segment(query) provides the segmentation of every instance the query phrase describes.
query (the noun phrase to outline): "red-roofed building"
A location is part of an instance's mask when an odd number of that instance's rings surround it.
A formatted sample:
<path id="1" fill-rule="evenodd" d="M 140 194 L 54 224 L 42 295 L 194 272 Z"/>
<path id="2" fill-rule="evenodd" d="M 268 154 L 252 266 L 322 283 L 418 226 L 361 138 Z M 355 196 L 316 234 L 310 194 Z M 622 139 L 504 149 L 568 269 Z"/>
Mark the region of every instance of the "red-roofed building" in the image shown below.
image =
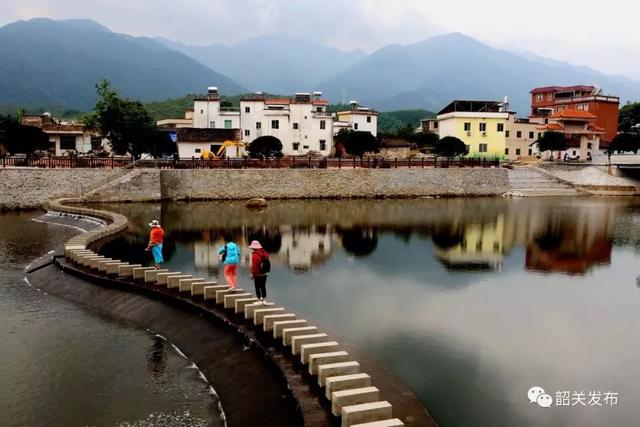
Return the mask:
<path id="1" fill-rule="evenodd" d="M 558 158 L 564 158 L 565 154 L 572 159 L 587 160 L 598 154 L 600 150 L 600 144 L 602 136 L 605 135 L 606 131 L 594 123 L 598 120 L 596 116 L 587 111 L 572 109 L 564 109 L 554 113 L 549 117 L 545 119 L 546 123 L 540 124 L 537 128 L 538 131 L 545 132 L 551 131 L 563 133 L 567 141 L 568 149 L 560 153 L 556 153 Z M 536 148 L 533 152 L 537 152 L 537 142 L 531 145 Z"/>
<path id="2" fill-rule="evenodd" d="M 607 143 L 613 139 L 618 132 L 619 97 L 602 95 L 602 91 L 595 86 L 585 85 L 575 86 L 553 86 L 534 88 L 531 92 L 531 112 L 530 117 L 537 118 L 547 118 L 566 110 L 570 110 L 589 113 L 595 117 L 594 125 L 605 130 L 602 140 Z"/>

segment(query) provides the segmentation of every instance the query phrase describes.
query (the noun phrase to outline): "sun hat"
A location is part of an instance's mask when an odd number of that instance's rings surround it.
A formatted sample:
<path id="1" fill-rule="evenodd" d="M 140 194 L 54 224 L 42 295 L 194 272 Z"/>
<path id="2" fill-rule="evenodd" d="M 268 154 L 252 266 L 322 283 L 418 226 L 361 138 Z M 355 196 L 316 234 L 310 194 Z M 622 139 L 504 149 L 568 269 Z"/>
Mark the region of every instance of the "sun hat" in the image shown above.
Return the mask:
<path id="1" fill-rule="evenodd" d="M 153 220 L 151 221 L 153 222 L 149 223 L 149 227 L 159 227 L 160 225 L 159 221 L 157 220 Z"/>
<path id="2" fill-rule="evenodd" d="M 262 245 L 256 240 L 253 240 L 250 245 L 249 248 L 252 249 L 262 249 Z"/>

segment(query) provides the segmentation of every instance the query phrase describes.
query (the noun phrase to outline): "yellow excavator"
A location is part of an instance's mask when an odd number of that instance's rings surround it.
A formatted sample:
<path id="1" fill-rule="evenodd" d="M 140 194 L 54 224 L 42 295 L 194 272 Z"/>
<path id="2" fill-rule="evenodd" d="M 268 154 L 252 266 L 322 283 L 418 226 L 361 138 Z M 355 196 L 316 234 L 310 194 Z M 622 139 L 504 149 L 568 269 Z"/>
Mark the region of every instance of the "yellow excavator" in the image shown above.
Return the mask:
<path id="1" fill-rule="evenodd" d="M 201 159 L 207 160 L 212 159 L 220 159 L 225 157 L 227 148 L 234 147 L 245 148 L 246 144 L 242 141 L 238 141 L 226 140 L 222 144 L 215 155 L 211 150 L 205 149 L 201 154 Z M 237 154 L 240 156 L 240 153 Z"/>

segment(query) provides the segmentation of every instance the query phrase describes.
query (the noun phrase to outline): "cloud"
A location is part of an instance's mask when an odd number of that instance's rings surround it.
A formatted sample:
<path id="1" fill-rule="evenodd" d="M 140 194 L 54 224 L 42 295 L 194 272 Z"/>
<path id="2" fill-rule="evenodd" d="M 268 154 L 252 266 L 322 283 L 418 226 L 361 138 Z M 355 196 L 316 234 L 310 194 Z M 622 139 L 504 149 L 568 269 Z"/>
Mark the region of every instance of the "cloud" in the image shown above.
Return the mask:
<path id="1" fill-rule="evenodd" d="M 410 44 L 439 33 L 460 31 L 493 46 L 528 50 L 539 55 L 591 66 L 609 73 L 637 75 L 640 63 L 640 38 L 630 36 L 640 13 L 639 4 L 622 0 L 610 0 L 605 7 L 594 0 L 582 0 L 579 5 L 572 1 L 540 0 L 532 7 L 524 7 L 519 3 L 500 0 L 432 2 L 421 0 L 403 0 L 392 2 L 385 0 L 294 0 L 191 0 L 180 2 L 165 0 L 146 1 L 140 0 L 24 0 L 0 4 L 0 25 L 16 20 L 42 16 L 54 18 L 92 18 L 115 31 L 140 36 L 161 36 L 191 44 L 235 43 L 258 36 L 277 33 L 306 37 L 344 50 L 359 49 L 371 51 L 391 43 Z"/>

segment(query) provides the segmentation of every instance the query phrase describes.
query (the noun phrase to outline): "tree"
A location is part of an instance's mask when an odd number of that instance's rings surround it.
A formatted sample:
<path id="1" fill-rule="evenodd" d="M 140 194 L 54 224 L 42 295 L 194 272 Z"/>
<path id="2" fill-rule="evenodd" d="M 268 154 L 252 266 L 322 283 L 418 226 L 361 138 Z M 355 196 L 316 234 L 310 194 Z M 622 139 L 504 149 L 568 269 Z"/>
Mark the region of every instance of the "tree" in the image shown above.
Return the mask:
<path id="1" fill-rule="evenodd" d="M 446 136 L 438 141 L 435 145 L 435 151 L 437 155 L 446 157 L 451 158 L 459 156 L 466 155 L 468 152 L 467 148 L 463 141 L 456 137 L 450 136 Z"/>
<path id="2" fill-rule="evenodd" d="M 640 124 L 640 102 L 633 103 L 629 102 L 619 110 L 619 130 L 623 132 L 629 132 L 634 128 L 632 127 Z"/>
<path id="3" fill-rule="evenodd" d="M 362 159 L 365 153 L 378 153 L 380 143 L 378 139 L 373 136 L 370 132 L 364 131 L 357 131 L 349 129 L 341 129 L 335 139 L 335 143 L 343 146 L 345 151 L 351 155 L 356 156 Z"/>
<path id="4" fill-rule="evenodd" d="M 640 147 L 640 137 L 636 134 L 631 133 L 627 132 L 623 132 L 616 135 L 609 145 L 607 149 L 607 155 L 610 163 L 611 156 L 614 152 L 618 151 L 627 152 L 627 151 L 636 152 Z"/>
<path id="5" fill-rule="evenodd" d="M 274 157 L 278 158 L 282 157 L 282 144 L 278 138 L 271 136 L 261 136 L 250 143 L 248 147 L 249 155 L 252 158 L 270 158 Z"/>
<path id="6" fill-rule="evenodd" d="M 119 155 L 130 153 L 137 159 L 143 153 L 158 151 L 154 144 L 158 141 L 154 137 L 153 133 L 156 129 L 154 121 L 141 102 L 119 97 L 116 89 L 107 80 L 103 80 L 96 85 L 99 98 L 92 113 L 84 117 L 85 124 L 98 130 L 102 136 L 109 140 L 112 150 Z"/>
<path id="7" fill-rule="evenodd" d="M 567 149 L 567 142 L 564 134 L 559 132 L 547 131 L 540 136 L 536 141 L 538 148 L 541 153 L 547 151 L 551 151 L 552 157 L 554 151 L 562 151 Z"/>
<path id="8" fill-rule="evenodd" d="M 48 135 L 38 127 L 21 125 L 18 116 L 14 117 L 9 115 L 4 116 L 0 116 L 0 145 L 3 145 L 5 150 L 10 153 L 22 153 L 29 155 L 39 150 L 47 150 L 51 144 Z"/>

